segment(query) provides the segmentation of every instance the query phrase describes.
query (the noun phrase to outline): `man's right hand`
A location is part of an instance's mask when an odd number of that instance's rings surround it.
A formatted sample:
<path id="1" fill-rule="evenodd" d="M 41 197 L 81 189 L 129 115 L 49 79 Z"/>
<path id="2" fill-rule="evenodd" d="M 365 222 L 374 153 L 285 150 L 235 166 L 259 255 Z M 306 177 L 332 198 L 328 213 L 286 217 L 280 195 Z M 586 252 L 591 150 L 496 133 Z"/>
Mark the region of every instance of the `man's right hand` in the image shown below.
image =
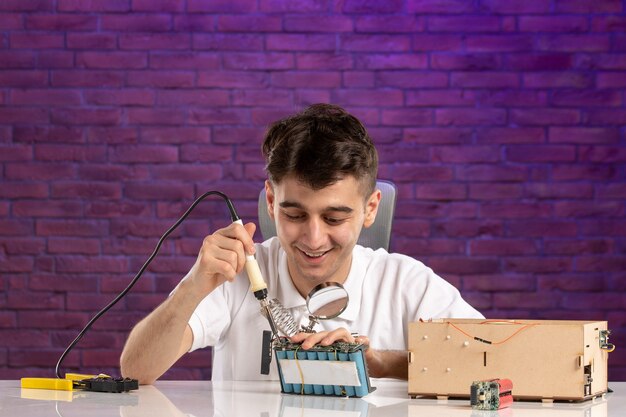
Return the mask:
<path id="1" fill-rule="evenodd" d="M 233 223 L 228 226 L 218 230 L 204 239 L 196 261 L 190 272 L 189 278 L 200 293 L 206 295 L 226 281 L 233 281 L 236 275 L 243 270 L 246 259 L 246 254 L 255 254 L 255 249 L 252 237 L 255 233 L 256 227 L 254 223 L 248 223 L 243 226 L 238 223 Z"/>
<path id="2" fill-rule="evenodd" d="M 232 281 L 245 265 L 246 253 L 253 254 L 255 250 L 252 238 L 256 228 L 252 222 L 243 226 L 238 223 L 234 223 L 205 238 L 195 263 L 186 279 L 180 283 L 175 292 L 150 314 L 135 326 L 130 334 L 121 356 L 121 368 L 123 376 L 139 379 L 140 384 L 151 384 L 176 362 L 181 356 L 192 347 L 193 335 L 188 324 L 189 319 L 200 302 L 212 291 L 226 281 Z"/>

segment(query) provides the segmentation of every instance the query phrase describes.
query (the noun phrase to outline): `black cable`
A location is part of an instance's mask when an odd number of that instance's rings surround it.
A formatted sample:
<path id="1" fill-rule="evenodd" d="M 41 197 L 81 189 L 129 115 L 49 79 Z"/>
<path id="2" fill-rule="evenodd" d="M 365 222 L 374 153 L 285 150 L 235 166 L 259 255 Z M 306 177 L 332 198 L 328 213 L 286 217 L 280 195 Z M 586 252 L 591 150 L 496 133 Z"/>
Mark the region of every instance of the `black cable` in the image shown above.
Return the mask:
<path id="1" fill-rule="evenodd" d="M 180 218 L 161 236 L 153 252 L 143 265 L 139 271 L 124 290 L 117 295 L 113 300 L 96 314 L 79 333 L 62 354 L 57 362 L 55 370 L 57 378 L 63 379 L 60 374 L 60 367 L 62 362 L 67 355 L 97 320 L 127 294 L 144 272 L 152 261 L 156 256 L 165 239 L 184 221 L 195 207 L 204 199 L 210 195 L 218 195 L 224 199 L 227 205 L 233 222 L 240 219 L 235 210 L 231 201 L 224 193 L 217 191 L 208 191 L 196 199 Z"/>

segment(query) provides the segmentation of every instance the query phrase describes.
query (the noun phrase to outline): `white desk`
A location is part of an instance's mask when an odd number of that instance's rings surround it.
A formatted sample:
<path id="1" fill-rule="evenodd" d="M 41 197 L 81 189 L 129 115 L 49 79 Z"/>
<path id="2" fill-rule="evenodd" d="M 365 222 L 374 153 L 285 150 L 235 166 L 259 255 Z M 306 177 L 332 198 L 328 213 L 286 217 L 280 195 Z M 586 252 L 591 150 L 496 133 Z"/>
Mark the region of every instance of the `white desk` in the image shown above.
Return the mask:
<path id="1" fill-rule="evenodd" d="M 231 417 L 391 417 L 446 416 L 444 417 L 621 417 L 626 415 L 626 382 L 609 383 L 614 392 L 596 400 L 579 403 L 563 403 L 543 404 L 539 402 L 514 402 L 512 407 L 495 412 L 472 410 L 468 400 L 456 400 L 440 401 L 432 399 L 410 399 L 407 394 L 407 382 L 386 380 L 372 380 L 372 385 L 377 387 L 376 391 L 363 398 L 342 398 L 319 396 L 303 396 L 280 393 L 279 383 L 256 382 L 161 381 L 152 386 L 141 386 L 139 390 L 121 394 L 98 393 L 79 391 L 69 392 L 26 389 L 21 389 L 18 381 L 0 381 L 0 416 L 33 417 L 97 417 L 101 416 L 144 417 L 216 416 Z"/>

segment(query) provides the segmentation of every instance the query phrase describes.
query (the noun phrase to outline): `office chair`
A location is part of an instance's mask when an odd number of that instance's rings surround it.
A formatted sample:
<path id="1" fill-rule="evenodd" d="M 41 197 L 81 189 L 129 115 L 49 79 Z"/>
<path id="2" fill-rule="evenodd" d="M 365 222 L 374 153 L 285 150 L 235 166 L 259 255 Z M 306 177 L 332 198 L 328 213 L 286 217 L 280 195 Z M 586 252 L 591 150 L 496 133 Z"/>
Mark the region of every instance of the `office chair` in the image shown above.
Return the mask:
<path id="1" fill-rule="evenodd" d="M 392 182 L 383 180 L 377 180 L 377 188 L 381 190 L 381 199 L 375 221 L 369 228 L 362 228 L 357 244 L 374 249 L 383 248 L 388 251 L 389 249 L 391 231 L 396 202 L 397 189 Z M 259 224 L 264 241 L 276 235 L 276 228 L 273 220 L 269 217 L 267 209 L 265 188 L 263 188 L 259 194 L 258 205 L 258 212 Z"/>

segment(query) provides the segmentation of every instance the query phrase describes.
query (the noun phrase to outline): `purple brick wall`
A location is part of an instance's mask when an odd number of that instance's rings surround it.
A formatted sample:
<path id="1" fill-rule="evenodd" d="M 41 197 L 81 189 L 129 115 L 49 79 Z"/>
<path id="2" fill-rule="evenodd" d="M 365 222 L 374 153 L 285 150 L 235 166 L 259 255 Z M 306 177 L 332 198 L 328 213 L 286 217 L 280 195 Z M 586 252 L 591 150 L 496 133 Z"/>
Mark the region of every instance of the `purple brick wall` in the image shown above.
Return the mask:
<path id="1" fill-rule="evenodd" d="M 197 195 L 212 188 L 230 193 L 244 219 L 256 220 L 256 197 L 264 177 L 259 145 L 267 123 L 313 102 L 333 102 L 344 106 L 366 122 L 381 152 L 380 177 L 395 181 L 400 192 L 391 248 L 425 261 L 461 290 L 462 294 L 491 318 L 578 319 L 608 320 L 618 349 L 610 356 L 610 380 L 626 380 L 626 91 L 626 3 L 622 0 L 391 0 L 387 1 L 329 0 L 305 1 L 253 0 L 219 1 L 185 0 L 2 0 L 0 12 L 0 379 L 52 374 L 56 358 L 90 316 L 123 289 L 151 251 L 157 239 Z M 203 235 L 229 222 L 222 202 L 205 202 L 169 243 L 134 290 L 89 333 L 66 362 L 73 370 L 117 372 L 118 358 L 129 328 L 162 300 L 192 264 Z M 167 378 L 209 378 L 210 351 L 192 353 L 167 374 Z"/>

